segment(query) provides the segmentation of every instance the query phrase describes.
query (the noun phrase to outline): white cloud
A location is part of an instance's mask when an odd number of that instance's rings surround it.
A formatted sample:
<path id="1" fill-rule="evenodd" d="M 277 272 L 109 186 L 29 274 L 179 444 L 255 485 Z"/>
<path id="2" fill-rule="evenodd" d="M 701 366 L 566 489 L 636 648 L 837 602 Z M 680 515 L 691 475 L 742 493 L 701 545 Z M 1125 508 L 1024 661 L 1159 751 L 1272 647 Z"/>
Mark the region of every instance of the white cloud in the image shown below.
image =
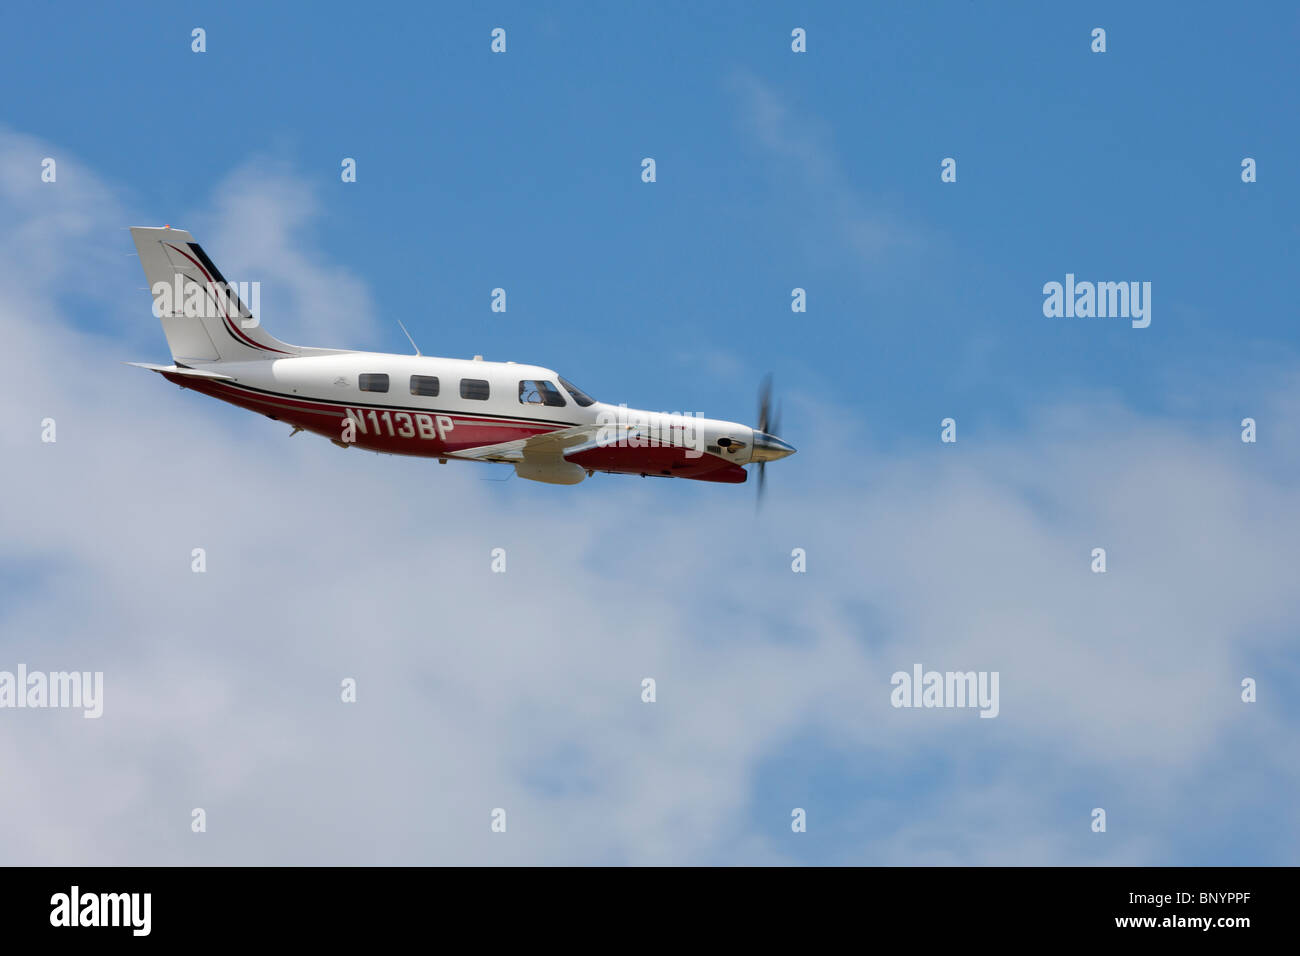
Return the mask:
<path id="1" fill-rule="evenodd" d="M 927 236 L 915 225 L 906 223 L 883 206 L 879 197 L 869 197 L 856 187 L 837 154 L 829 127 L 815 115 L 798 109 L 772 87 L 753 74 L 742 70 L 731 75 L 729 86 L 737 100 L 744 125 L 768 155 L 774 159 L 783 173 L 782 193 L 797 203 L 800 211 L 794 220 L 809 226 L 826 222 L 839 234 L 843 245 L 853 252 L 861 263 L 879 265 L 887 255 L 900 249 L 913 249 L 927 245 Z M 826 243 L 826 228 L 809 229 L 805 240 L 818 260 L 834 253 L 837 247 Z"/>

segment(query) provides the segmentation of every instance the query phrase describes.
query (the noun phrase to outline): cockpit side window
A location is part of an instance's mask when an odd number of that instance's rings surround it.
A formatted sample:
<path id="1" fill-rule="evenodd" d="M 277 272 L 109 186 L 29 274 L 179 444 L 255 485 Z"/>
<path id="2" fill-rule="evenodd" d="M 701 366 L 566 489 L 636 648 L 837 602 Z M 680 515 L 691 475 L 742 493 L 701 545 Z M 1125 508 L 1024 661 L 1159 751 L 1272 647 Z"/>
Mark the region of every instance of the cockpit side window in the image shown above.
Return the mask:
<path id="1" fill-rule="evenodd" d="M 566 405 L 566 401 L 556 386 L 552 382 L 537 380 L 520 380 L 519 385 L 519 400 L 521 404 L 542 405 L 556 407 L 562 407 Z"/>

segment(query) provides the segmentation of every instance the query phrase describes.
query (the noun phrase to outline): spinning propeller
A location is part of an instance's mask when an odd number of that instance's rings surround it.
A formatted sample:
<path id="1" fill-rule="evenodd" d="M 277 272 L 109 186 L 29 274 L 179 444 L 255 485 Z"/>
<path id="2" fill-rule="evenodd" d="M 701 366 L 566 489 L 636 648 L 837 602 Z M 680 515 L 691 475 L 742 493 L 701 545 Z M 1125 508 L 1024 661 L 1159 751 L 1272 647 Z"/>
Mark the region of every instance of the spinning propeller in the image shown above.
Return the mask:
<path id="1" fill-rule="evenodd" d="M 765 487 L 765 469 L 768 461 L 780 459 L 794 453 L 795 449 L 774 434 L 780 430 L 781 411 L 779 407 L 773 413 L 772 400 L 772 378 L 770 374 L 763 379 L 759 394 L 759 413 L 758 424 L 755 429 L 752 460 L 757 463 L 758 479 L 757 502 L 761 503 Z"/>

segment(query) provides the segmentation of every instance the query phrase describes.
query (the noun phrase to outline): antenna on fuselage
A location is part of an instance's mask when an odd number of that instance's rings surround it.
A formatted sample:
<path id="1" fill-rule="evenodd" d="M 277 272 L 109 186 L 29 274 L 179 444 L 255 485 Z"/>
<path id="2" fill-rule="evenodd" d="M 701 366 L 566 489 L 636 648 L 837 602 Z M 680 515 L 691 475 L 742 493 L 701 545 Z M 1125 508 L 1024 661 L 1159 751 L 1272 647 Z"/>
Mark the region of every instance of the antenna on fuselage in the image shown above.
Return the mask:
<path id="1" fill-rule="evenodd" d="M 416 356 L 422 356 L 422 354 L 401 320 L 397 320 L 400 327 L 410 342 L 415 351 Z"/>

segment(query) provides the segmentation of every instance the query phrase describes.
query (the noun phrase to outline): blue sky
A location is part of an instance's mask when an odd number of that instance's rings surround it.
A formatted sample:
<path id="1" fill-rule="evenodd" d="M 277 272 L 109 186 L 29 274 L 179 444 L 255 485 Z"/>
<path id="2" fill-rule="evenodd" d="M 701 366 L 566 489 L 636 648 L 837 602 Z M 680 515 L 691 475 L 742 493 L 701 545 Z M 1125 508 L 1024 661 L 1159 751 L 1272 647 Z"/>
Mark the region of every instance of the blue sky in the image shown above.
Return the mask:
<path id="1" fill-rule="evenodd" d="M 175 437 L 205 483 L 249 475 L 271 527 L 336 500 L 369 501 L 397 556 L 428 554 L 430 534 L 473 553 L 508 540 L 520 592 L 501 595 L 447 558 L 438 567 L 505 613 L 555 601 L 546 640 L 563 641 L 565 607 L 596 630 L 562 655 L 583 678 L 537 750 L 555 760 L 483 773 L 533 792 L 534 816 L 594 813 L 638 821 L 578 838 L 518 849 L 518 862 L 1294 862 L 1296 610 L 1291 581 L 1300 439 L 1295 321 L 1297 9 L 1291 4 L 900 4 L 476 4 L 387 6 L 141 3 L 119 8 L 9 10 L 0 44 L 1 118 L 11 301 L 51 310 L 26 357 L 75 353 L 116 417 Z M 609 479 L 572 489 L 539 488 L 492 472 L 285 447 L 269 424 L 114 366 L 167 358 L 124 226 L 166 222 L 190 229 L 231 278 L 261 280 L 267 329 L 300 344 L 406 351 L 400 318 L 426 353 L 548 364 L 602 400 L 752 422 L 759 379 L 774 372 L 795 457 L 772 468 L 770 503 L 756 520 L 751 489 Z M 737 726 L 701 703 L 691 718 L 716 720 L 713 816 L 694 821 L 700 755 L 677 762 L 691 738 L 602 711 L 605 658 L 597 631 L 640 676 L 640 649 L 703 696 L 793 673 L 767 721 L 761 707 Z M 114 620 L 123 586 L 75 530 L 89 516 L 53 499 L 40 506 L 67 516 L 67 536 L 43 536 L 13 507 L 6 518 L 7 659 L 32 658 L 66 568 L 95 579 L 96 617 Z M 156 446 L 98 436 L 71 459 L 122 491 L 100 531 L 161 562 L 132 517 L 186 553 L 196 535 L 249 549 L 212 508 L 159 505 L 138 460 Z M 882 711 L 890 672 L 933 657 L 935 666 L 986 667 L 1045 682 L 1035 706 L 972 725 Z M 1151 282 L 1152 321 L 1044 318 L 1042 285 L 1070 272 L 1082 280 Z M 10 400 L 39 418 L 54 408 L 67 436 L 92 432 L 76 393 L 39 378 Z M 445 718 L 449 753 L 461 753 L 455 714 L 414 696 L 375 724 L 403 751 L 409 713 Z M 1272 675 L 1267 733 L 1243 721 L 1230 689 L 1244 674 Z M 423 605 L 383 590 L 410 574 L 399 561 L 363 605 L 414 630 Z M 253 836 L 271 825 L 252 809 L 229 853 L 291 863 L 315 852 L 288 839 L 277 857 Z M 1100 802 L 1144 823 L 1102 845 L 1069 822 Z M 361 791 L 327 818 L 340 834 L 377 813 L 376 794 Z M 617 742 L 657 740 L 654 777 L 617 765 Z M 549 713 L 545 697 L 492 710 L 491 733 L 518 734 L 521 714 Z M 1123 690 L 1062 690 L 1070 670 L 1107 682 L 1119 660 L 1131 671 Z M 1101 541 L 1119 546 L 1107 579 L 1070 575 Z M 1230 698 L 1181 725 L 1161 723 L 1219 683 Z M 70 476 L 23 458 L 37 504 Z M 150 764 L 159 732 L 140 705 L 132 754 Z M 1244 747 L 1255 790 L 1214 783 Z M 796 836 L 780 820 L 790 806 L 816 805 L 818 826 Z M 124 643 L 97 642 L 105 670 L 131 657 Z M 296 511 L 284 495 L 299 479 L 321 486 Z M 273 608 L 282 589 L 261 578 L 241 582 Z M 40 192 L 39 159 L 59 159 L 59 184 Z M 806 580 L 788 571 L 793 546 L 810 549 Z M 590 740 L 594 717 L 612 721 L 608 749 Z M 1260 420 L 1260 444 L 1242 445 L 1239 420 Z M 939 444 L 939 420 L 958 419 L 958 445 Z M 211 860 L 180 841 L 166 860 Z M 508 53 L 489 52 L 491 28 L 506 28 Z M 340 182 L 341 158 L 357 159 L 358 182 Z M 808 30 L 808 53 L 790 52 L 794 26 Z M 792 288 L 807 289 L 808 313 L 791 313 Z M 320 528 L 293 550 L 332 547 Z M 207 29 L 207 53 L 190 52 L 193 27 Z M 508 290 L 506 314 L 488 309 L 496 286 Z M 657 183 L 641 182 L 641 158 L 656 159 Z M 957 182 L 939 181 L 944 157 L 957 159 Z M 1245 156 L 1257 160 L 1258 182 L 1240 180 Z M 13 436 L 15 456 L 49 451 Z M 1091 29 L 1101 26 L 1109 49 L 1091 53 Z M 621 636 L 639 600 L 648 619 Z M 338 667 L 358 653 L 338 634 Z M 467 843 L 454 858 L 501 851 Z"/>
<path id="2" fill-rule="evenodd" d="M 1065 388 L 1109 389 L 1135 404 L 1162 402 L 1163 385 L 1294 355 L 1289 288 L 1278 280 L 1295 249 L 1296 186 L 1285 165 L 1295 150 L 1293 45 L 1299 14 L 1288 4 L 1245 5 L 1228 18 L 1214 7 L 1104 5 L 1068 12 L 1031 3 L 990 9 L 962 2 L 880 11 L 864 5 L 711 4 L 703 15 L 692 5 L 396 6 L 374 17 L 321 5 L 309 16 L 271 4 L 157 5 L 119 12 L 91 7 L 72 24 L 56 9 L 21 11 L 5 42 L 9 124 L 52 137 L 127 188 L 130 209 L 145 222 L 180 220 L 211 187 L 254 154 L 284 162 L 320 188 L 321 214 L 309 238 L 369 282 L 381 316 L 403 316 L 427 352 L 515 357 L 555 365 L 596 394 L 655 408 L 680 405 L 729 417 L 749 414 L 756 380 L 766 370 L 904 434 L 956 409 L 995 424 Z M 1041 285 L 1066 274 L 1153 282 L 1155 321 L 1140 335 L 1116 323 L 1043 322 Z M 883 249 L 863 256 L 844 237 L 854 220 L 884 230 Z M 754 129 L 755 98 L 770 96 L 783 112 L 767 135 Z M 508 28 L 508 54 L 485 57 L 487 23 Z M 400 348 L 400 334 L 389 320 L 358 346 Z M 200 22 L 208 32 L 208 53 L 196 56 L 182 40 Z M 796 22 L 810 31 L 809 53 L 791 54 L 788 31 Z M 680 354 L 734 359 L 724 378 Z M 344 186 L 337 173 L 341 156 L 359 160 L 359 182 Z M 1239 162 L 1249 154 L 1261 164 L 1258 183 L 1241 184 Z M 488 312 L 488 289 L 507 288 L 508 316 Z M 808 315 L 789 313 L 790 288 L 809 289 Z M 1108 27 L 1108 52 L 1091 54 L 1089 30 Z M 939 161 L 958 159 L 958 183 L 940 184 Z M 639 181 L 642 157 L 657 159 L 658 183 Z"/>

